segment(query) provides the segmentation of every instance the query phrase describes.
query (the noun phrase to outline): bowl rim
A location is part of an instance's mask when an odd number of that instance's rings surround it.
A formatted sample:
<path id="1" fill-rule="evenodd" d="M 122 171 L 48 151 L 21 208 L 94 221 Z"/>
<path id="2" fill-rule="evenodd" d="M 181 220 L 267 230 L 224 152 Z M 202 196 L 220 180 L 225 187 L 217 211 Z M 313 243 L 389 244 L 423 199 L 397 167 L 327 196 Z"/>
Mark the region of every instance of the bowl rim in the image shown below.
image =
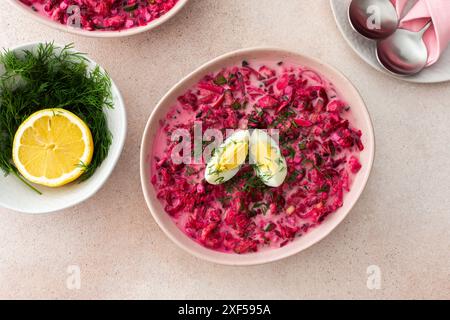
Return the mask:
<path id="1" fill-rule="evenodd" d="M 117 155 L 112 160 L 110 170 L 104 176 L 95 188 L 93 188 L 84 196 L 71 203 L 62 206 L 56 209 L 48 210 L 25 210 L 2 203 L 0 203 L 0 207 L 8 209 L 20 214 L 28 214 L 32 215 L 37 214 L 48 214 L 57 213 L 61 211 L 75 206 L 87 200 L 96 194 L 105 184 L 110 177 L 116 166 L 122 154 L 127 134 L 127 116 L 125 103 L 120 90 L 111 77 L 110 76 L 112 92 L 117 97 L 114 100 L 114 110 L 120 111 L 120 116 L 122 120 L 123 130 L 120 136 L 116 137 L 113 137 L 113 143 L 116 141 L 119 145 Z M 29 42 L 9 48 L 10 51 L 19 51 L 31 48 L 35 48 L 40 44 L 45 43 L 45 41 L 36 41 L 32 42 Z M 86 55 L 85 57 L 89 63 L 100 68 L 102 71 L 107 72 L 98 63 Z M 57 47 L 63 48 L 65 46 L 58 43 L 53 43 Z M 76 48 L 72 48 L 71 51 L 80 52 Z M 116 108 L 116 105 L 121 105 L 121 108 Z"/>
<path id="2" fill-rule="evenodd" d="M 121 38 L 135 35 L 154 29 L 166 22 L 176 15 L 186 4 L 190 0 L 178 0 L 177 4 L 170 10 L 167 13 L 144 26 L 140 26 L 118 31 L 90 31 L 82 29 L 74 28 L 58 23 L 31 10 L 24 4 L 17 0 L 6 0 L 13 6 L 24 13 L 28 16 L 48 26 L 58 30 L 87 37 L 96 38 Z"/>
<path id="3" fill-rule="evenodd" d="M 160 228 L 167 237 L 173 241 L 176 245 L 197 258 L 220 265 L 239 266 L 245 266 L 260 265 L 270 263 L 284 259 L 299 253 L 318 243 L 326 237 L 341 224 L 359 200 L 368 183 L 373 168 L 376 147 L 373 123 L 366 105 L 359 91 L 349 79 L 349 78 L 336 68 L 322 61 L 299 52 L 279 47 L 274 47 L 256 46 L 232 51 L 221 55 L 203 64 L 176 83 L 159 101 L 153 110 L 148 120 L 141 140 L 140 157 L 140 166 L 141 186 L 148 209 Z M 347 210 L 341 214 L 335 225 L 329 230 L 321 234 L 316 240 L 289 252 L 281 253 L 275 257 L 270 257 L 262 259 L 256 259 L 249 261 L 231 261 L 225 258 L 222 259 L 216 258 L 221 254 L 226 257 L 229 253 L 214 252 L 218 253 L 210 256 L 193 250 L 190 245 L 178 240 L 165 226 L 149 196 L 150 183 L 146 179 L 146 172 L 148 165 L 146 162 L 148 155 L 146 154 L 150 139 L 149 134 L 152 124 L 158 123 L 159 119 L 156 119 L 158 110 L 166 104 L 166 100 L 185 82 L 206 70 L 213 65 L 238 55 L 259 53 L 257 52 L 277 52 L 281 54 L 293 55 L 304 58 L 322 66 L 339 76 L 346 81 L 349 86 L 354 89 L 355 96 L 363 107 L 362 111 L 365 119 L 369 125 L 368 132 L 365 132 L 368 142 L 372 147 L 369 151 L 368 171 L 362 183 L 361 187 L 354 196 L 354 199 Z M 195 241 L 186 236 L 186 240 Z"/>

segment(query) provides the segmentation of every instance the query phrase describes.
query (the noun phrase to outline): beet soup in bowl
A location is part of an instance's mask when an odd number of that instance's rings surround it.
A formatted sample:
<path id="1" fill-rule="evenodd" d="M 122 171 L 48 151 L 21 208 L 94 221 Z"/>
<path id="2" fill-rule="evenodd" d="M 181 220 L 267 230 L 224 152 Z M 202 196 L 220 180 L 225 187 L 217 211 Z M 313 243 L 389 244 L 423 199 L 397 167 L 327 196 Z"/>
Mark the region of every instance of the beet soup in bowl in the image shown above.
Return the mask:
<path id="1" fill-rule="evenodd" d="M 333 68 L 315 59 L 287 50 L 272 48 L 252 48 L 237 51 L 221 56 L 202 66 L 179 82 L 163 97 L 150 116 L 142 139 L 141 152 L 141 182 L 147 204 L 153 216 L 163 231 L 178 245 L 195 256 L 216 263 L 230 265 L 254 265 L 280 260 L 302 251 L 325 237 L 345 218 L 360 196 L 368 180 L 373 163 L 375 147 L 373 127 L 366 107 L 358 92 L 346 77 Z M 203 136 L 209 129 L 224 130 L 224 141 L 212 148 L 211 157 L 197 161 L 190 156 L 196 154 L 194 142 L 196 130 Z M 219 162 L 228 154 L 241 159 L 238 165 L 226 166 Z M 193 145 L 192 153 L 174 151 L 184 139 Z M 262 150 L 265 156 L 252 163 L 253 150 Z M 200 154 L 210 148 L 211 141 L 201 141 Z M 256 134 L 262 131 L 269 144 L 263 144 Z M 173 133 L 183 129 L 190 134 L 184 137 Z M 225 135 L 225 129 L 237 130 L 231 135 Z M 196 124 L 201 123 L 201 129 L 194 129 Z M 268 177 L 267 170 L 275 172 Z"/>
<path id="2" fill-rule="evenodd" d="M 163 0 L 153 1 L 131 0 L 88 1 L 80 0 L 8 0 L 12 5 L 30 17 L 53 28 L 87 37 L 108 38 L 125 37 L 134 35 L 154 29 L 166 22 L 178 13 L 189 0 Z"/>

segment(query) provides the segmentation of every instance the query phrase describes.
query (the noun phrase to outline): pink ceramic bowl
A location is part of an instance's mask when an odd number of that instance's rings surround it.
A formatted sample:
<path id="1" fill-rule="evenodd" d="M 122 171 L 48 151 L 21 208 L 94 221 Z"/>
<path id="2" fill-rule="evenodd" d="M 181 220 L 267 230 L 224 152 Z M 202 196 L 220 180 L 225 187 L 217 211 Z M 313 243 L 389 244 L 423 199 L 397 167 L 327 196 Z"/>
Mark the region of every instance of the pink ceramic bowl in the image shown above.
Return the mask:
<path id="1" fill-rule="evenodd" d="M 67 26 L 54 21 L 34 11 L 28 6 L 22 3 L 18 0 L 8 0 L 13 6 L 20 10 L 29 17 L 30 17 L 42 23 L 59 30 L 88 37 L 105 38 L 110 38 L 125 37 L 134 35 L 154 29 L 170 19 L 180 11 L 189 0 L 179 0 L 177 4 L 169 11 L 166 14 L 144 26 L 136 27 L 124 30 L 116 31 L 90 31 Z"/>
<path id="2" fill-rule="evenodd" d="M 141 181 L 144 195 L 148 206 L 155 220 L 170 239 L 183 249 L 197 257 L 215 263 L 230 265 L 253 265 L 266 263 L 282 259 L 298 253 L 316 243 L 325 237 L 342 222 L 355 204 L 363 191 L 369 178 L 374 159 L 375 146 L 373 126 L 367 109 L 359 93 L 348 79 L 335 69 L 315 59 L 307 57 L 301 54 L 281 49 L 269 48 L 252 48 L 232 52 L 219 57 L 205 64 L 186 77 L 173 87 L 160 101 L 150 116 L 142 139 L 141 152 Z M 362 168 L 353 182 L 351 191 L 344 196 L 344 205 L 338 210 L 327 218 L 322 224 L 291 243 L 281 248 L 240 255 L 232 253 L 224 253 L 207 249 L 185 235 L 175 224 L 171 218 L 164 210 L 160 202 L 156 197 L 154 188 L 150 181 L 151 176 L 150 160 L 154 138 L 159 128 L 159 120 L 164 118 L 169 109 L 174 105 L 177 97 L 198 82 L 205 74 L 219 70 L 223 66 L 238 64 L 247 59 L 270 59 L 270 58 L 289 61 L 315 70 L 332 82 L 340 95 L 352 108 L 354 120 L 353 125 L 363 131 L 362 141 L 365 147 L 360 156 Z"/>

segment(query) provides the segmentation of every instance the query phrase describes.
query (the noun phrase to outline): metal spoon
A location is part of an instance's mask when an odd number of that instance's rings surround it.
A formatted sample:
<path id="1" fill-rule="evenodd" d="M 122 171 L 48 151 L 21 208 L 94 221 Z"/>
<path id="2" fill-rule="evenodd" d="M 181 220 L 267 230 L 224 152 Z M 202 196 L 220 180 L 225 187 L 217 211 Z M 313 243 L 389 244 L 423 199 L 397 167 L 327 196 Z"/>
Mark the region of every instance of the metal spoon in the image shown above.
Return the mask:
<path id="1" fill-rule="evenodd" d="M 371 39 L 383 39 L 393 34 L 398 27 L 399 23 L 399 18 L 396 9 L 390 0 L 352 0 L 351 5 L 350 3 L 348 14 L 351 26 L 358 32 L 365 37 Z"/>
<path id="2" fill-rule="evenodd" d="M 378 61 L 390 72 L 401 75 L 412 75 L 417 73 L 424 69 L 426 66 L 428 58 L 428 50 L 423 40 L 424 33 L 428 30 L 432 23 L 431 19 L 422 30 L 415 32 L 403 29 L 398 29 L 394 34 L 387 38 L 378 42 L 376 51 Z"/>

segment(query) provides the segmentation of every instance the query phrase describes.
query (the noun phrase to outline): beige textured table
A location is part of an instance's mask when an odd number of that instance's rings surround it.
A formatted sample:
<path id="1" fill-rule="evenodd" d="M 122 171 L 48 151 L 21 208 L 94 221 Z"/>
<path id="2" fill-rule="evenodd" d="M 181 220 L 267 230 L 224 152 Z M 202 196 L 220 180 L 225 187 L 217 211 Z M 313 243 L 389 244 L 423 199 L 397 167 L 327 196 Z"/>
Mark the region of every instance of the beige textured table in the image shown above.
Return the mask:
<path id="1" fill-rule="evenodd" d="M 115 171 L 105 186 L 94 198 L 72 209 L 49 215 L 31 216 L 0 209 L 0 298 L 200 298 L 294 298 L 450 298 L 450 84 L 430 85 L 412 85 L 392 79 L 373 70 L 358 58 L 346 44 L 336 28 L 327 0 L 192 0 L 181 13 L 158 30 L 127 39 L 107 40 L 88 39 L 59 32 L 28 19 L 0 0 L 0 48 L 38 40 L 62 43 L 75 42 L 77 49 L 87 53 L 109 71 L 124 95 L 129 117 L 129 129 L 125 149 Z M 223 267 L 198 260 L 175 246 L 160 230 L 147 210 L 141 191 L 139 176 L 139 144 L 146 121 L 156 103 L 165 92 L 182 77 L 206 61 L 231 50 L 258 45 L 282 46 L 316 57 L 339 68 L 356 84 L 365 99 L 374 122 L 377 145 L 376 161 L 370 181 L 359 202 L 344 222 L 332 234 L 315 246 L 293 257 L 273 264 L 244 268 Z M 77 289 L 66 283 L 73 273 L 70 265 L 81 271 L 81 287 Z M 382 281 L 372 282 L 374 276 Z"/>

